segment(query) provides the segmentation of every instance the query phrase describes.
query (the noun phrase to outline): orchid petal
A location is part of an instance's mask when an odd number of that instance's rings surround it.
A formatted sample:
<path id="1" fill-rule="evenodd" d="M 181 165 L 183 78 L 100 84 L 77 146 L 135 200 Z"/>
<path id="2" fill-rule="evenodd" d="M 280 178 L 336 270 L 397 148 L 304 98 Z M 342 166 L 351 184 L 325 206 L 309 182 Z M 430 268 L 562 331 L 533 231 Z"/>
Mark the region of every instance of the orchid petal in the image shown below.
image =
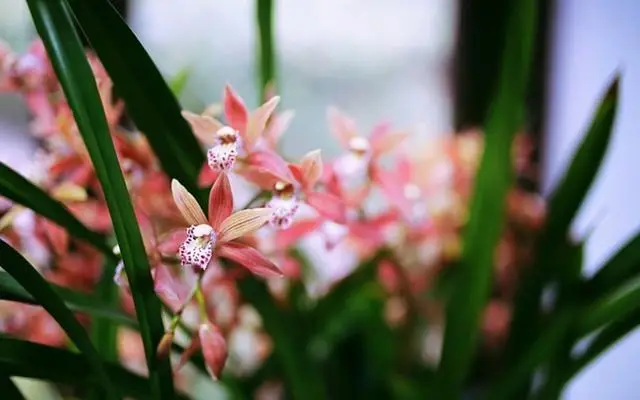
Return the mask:
<path id="1" fill-rule="evenodd" d="M 306 154 L 302 159 L 300 163 L 300 166 L 302 170 L 304 179 L 304 187 L 313 187 L 318 181 L 321 177 L 323 173 L 323 164 L 321 156 L 321 150 L 317 149 L 319 150 L 314 150 Z"/>
<path id="2" fill-rule="evenodd" d="M 55 199 L 63 202 L 70 201 L 79 202 L 86 201 L 88 197 L 86 189 L 80 186 L 70 182 L 64 182 L 52 190 L 51 194 Z"/>
<path id="3" fill-rule="evenodd" d="M 185 110 L 181 113 L 185 120 L 190 124 L 194 134 L 200 142 L 208 146 L 213 146 L 216 142 L 216 132 L 224 126 L 224 125 L 213 117 L 200 115 Z"/>
<path id="4" fill-rule="evenodd" d="M 224 173 L 220 173 L 216 179 L 211 189 L 209 197 L 209 205 L 208 212 L 210 225 L 217 231 L 220 227 L 223 221 L 229 217 L 233 211 L 234 203 L 232 191 L 228 176 Z"/>
<path id="5" fill-rule="evenodd" d="M 198 178 L 198 185 L 201 187 L 210 187 L 215 181 L 220 171 L 215 171 L 210 168 L 206 163 L 201 169 Z"/>
<path id="6" fill-rule="evenodd" d="M 288 129 L 296 113 L 292 110 L 286 110 L 276 115 L 273 115 L 270 121 L 268 122 L 267 127 L 263 135 L 268 144 L 269 148 L 275 148 L 278 142 L 282 136 L 284 132 Z"/>
<path id="7" fill-rule="evenodd" d="M 232 243 L 224 243 L 218 250 L 219 257 L 225 258 L 237 263 L 248 269 L 253 274 L 264 277 L 281 277 L 282 273 L 278 267 L 266 258 L 256 249 L 242 244 L 230 242 Z"/>
<path id="8" fill-rule="evenodd" d="M 264 225 L 271 217 L 273 213 L 273 210 L 269 208 L 255 208 L 253 209 L 242 210 L 232 214 L 222 222 L 219 232 L 219 238 L 220 242 L 228 242 L 232 240 L 254 232 Z"/>
<path id="9" fill-rule="evenodd" d="M 169 232 L 162 237 L 160 239 L 156 249 L 161 255 L 169 255 L 173 256 L 177 253 L 181 243 L 186 239 L 186 230 L 181 228 Z"/>
<path id="10" fill-rule="evenodd" d="M 224 367 L 228 354 L 226 341 L 219 328 L 209 323 L 202 323 L 198 330 L 198 335 L 202 353 L 207 371 L 214 380 L 218 379 Z"/>
<path id="11" fill-rule="evenodd" d="M 244 137 L 246 133 L 248 114 L 247 109 L 243 101 L 236 93 L 231 86 L 227 84 L 224 90 L 223 100 L 225 116 L 228 124 L 239 132 L 242 137 Z"/>
<path id="12" fill-rule="evenodd" d="M 179 183 L 176 179 L 173 179 L 171 185 L 174 202 L 185 220 L 188 224 L 193 225 L 208 224 L 207 219 L 195 198 L 188 192 L 184 186 Z"/>
<path id="13" fill-rule="evenodd" d="M 174 366 L 174 371 L 180 370 L 189 360 L 195 353 L 195 352 L 201 348 L 201 344 L 199 334 L 194 334 L 191 339 L 189 346 L 183 351 L 175 367 Z"/>
<path id="14" fill-rule="evenodd" d="M 268 121 L 274 112 L 280 101 L 280 96 L 275 96 L 252 112 L 247 123 L 247 130 L 245 138 L 248 144 L 253 145 L 262 136 Z"/>
<path id="15" fill-rule="evenodd" d="M 393 151 L 404 141 L 408 138 L 409 134 L 408 132 L 400 131 L 389 131 L 385 127 L 375 131 L 370 140 L 373 156 L 376 157 Z"/>
<path id="16" fill-rule="evenodd" d="M 46 236 L 54 252 L 58 255 L 63 254 L 67 252 L 70 240 L 69 236 L 66 230 L 55 223 L 47 219 L 41 219 L 41 225 Z"/>
<path id="17" fill-rule="evenodd" d="M 188 295 L 183 285 L 177 280 L 175 278 L 167 266 L 162 264 L 155 267 L 154 282 L 154 290 L 158 295 L 172 310 L 174 312 L 181 308 Z"/>
<path id="18" fill-rule="evenodd" d="M 323 192 L 311 192 L 306 194 L 306 201 L 311 206 L 320 214 L 324 217 L 341 224 L 346 223 L 346 214 L 347 212 L 346 207 L 342 199 L 329 193 Z"/>
<path id="19" fill-rule="evenodd" d="M 348 149 L 350 140 L 357 136 L 357 130 L 354 121 L 341 113 L 337 108 L 332 106 L 327 109 L 327 117 L 330 129 L 332 133 L 341 144 L 343 148 Z"/>
<path id="20" fill-rule="evenodd" d="M 306 235 L 311 233 L 318 229 L 322 223 L 321 218 L 315 218 L 294 222 L 289 228 L 278 231 L 275 238 L 277 247 L 283 249 L 289 248 Z"/>

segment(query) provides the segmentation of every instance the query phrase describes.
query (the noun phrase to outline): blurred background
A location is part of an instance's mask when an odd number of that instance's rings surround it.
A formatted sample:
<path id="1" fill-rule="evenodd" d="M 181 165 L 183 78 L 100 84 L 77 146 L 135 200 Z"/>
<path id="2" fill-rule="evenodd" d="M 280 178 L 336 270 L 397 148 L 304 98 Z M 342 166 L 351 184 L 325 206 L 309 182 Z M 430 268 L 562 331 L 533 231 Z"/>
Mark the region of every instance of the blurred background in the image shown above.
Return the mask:
<path id="1" fill-rule="evenodd" d="M 417 140 L 422 137 L 447 134 L 480 124 L 493 90 L 505 20 L 509 7 L 509 0 L 494 0 L 492 8 L 480 0 L 327 0 L 311 2 L 277 0 L 274 19 L 280 93 L 286 107 L 296 110 L 296 117 L 282 148 L 287 155 L 296 156 L 318 146 L 331 155 L 340 151 L 327 133 L 325 114 L 327 105 L 337 105 L 355 118 L 363 132 L 382 119 L 412 129 Z M 634 162 L 639 143 L 635 105 L 640 104 L 640 54 L 635 46 L 640 35 L 640 3 L 635 0 L 541 0 L 538 44 L 530 93 L 527 128 L 537 140 L 540 165 L 540 190 L 548 193 L 582 135 L 595 104 L 615 70 L 623 70 L 620 110 L 611 150 L 598 182 L 575 225 L 575 236 L 590 234 L 586 253 L 589 274 L 638 227 L 640 195 L 633 182 L 640 182 L 640 171 Z M 116 2 L 162 71 L 169 77 L 188 69 L 189 79 L 181 101 L 186 109 L 197 111 L 220 99 L 224 83 L 231 83 L 253 107 L 258 103 L 258 87 L 254 63 L 256 47 L 254 2 L 249 0 L 133 0 Z M 566 394 L 567 399 L 638 399 L 634 373 L 640 366 L 640 334 L 631 335 L 577 378 Z M 31 149 L 26 133 L 28 116 L 19 99 L 6 95 L 0 97 L 0 159 L 23 171 L 28 168 Z M 20 52 L 36 37 L 26 5 L 23 1 L 0 0 L 0 36 Z M 527 182 L 535 190 L 539 182 Z"/>

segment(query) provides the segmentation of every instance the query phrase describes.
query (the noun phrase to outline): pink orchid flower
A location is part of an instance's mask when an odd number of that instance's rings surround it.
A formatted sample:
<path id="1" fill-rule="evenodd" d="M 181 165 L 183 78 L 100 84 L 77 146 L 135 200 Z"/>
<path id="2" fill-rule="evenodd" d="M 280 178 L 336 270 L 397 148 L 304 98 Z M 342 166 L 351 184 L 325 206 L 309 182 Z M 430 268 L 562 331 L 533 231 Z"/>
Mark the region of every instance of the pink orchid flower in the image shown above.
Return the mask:
<path id="1" fill-rule="evenodd" d="M 221 258 L 227 259 L 242 265 L 254 274 L 265 276 L 282 275 L 277 267 L 254 248 L 236 240 L 256 231 L 272 218 L 273 210 L 266 208 L 259 208 L 243 210 L 233 213 L 233 197 L 230 184 L 226 174 L 219 174 L 211 189 L 209 199 L 209 218 L 207 218 L 194 197 L 176 180 L 172 180 L 172 193 L 176 204 L 186 222 L 190 224 L 187 230 L 185 239 L 179 247 L 179 257 L 183 266 L 189 266 L 205 270 L 211 261 L 214 254 Z"/>
<path id="2" fill-rule="evenodd" d="M 200 115 L 187 111 L 183 111 L 182 115 L 190 124 L 196 137 L 204 144 L 208 146 L 207 159 L 209 170 L 205 169 L 201 172 L 200 181 L 201 185 L 207 185 L 214 181 L 217 174 L 221 171 L 232 171 L 238 160 L 240 164 L 237 169 L 240 174 L 246 169 L 259 168 L 260 158 L 251 157 L 256 153 L 266 152 L 270 153 L 274 151 L 269 148 L 263 136 L 267 127 L 267 123 L 272 116 L 280 100 L 278 96 L 273 97 L 255 110 L 250 112 L 245 105 L 243 99 L 228 85 L 224 88 L 223 101 L 225 118 L 228 126 L 209 115 Z M 289 121 L 285 120 L 286 124 L 281 124 L 280 130 L 285 128 Z M 273 131 L 269 135 L 274 136 Z"/>
<path id="3" fill-rule="evenodd" d="M 377 167 L 378 161 L 382 156 L 396 149 L 409 135 L 405 132 L 392 130 L 389 124 L 385 122 L 379 124 L 374 127 L 369 137 L 360 136 L 354 121 L 334 107 L 329 107 L 327 114 L 328 122 L 332 133 L 341 144 L 346 153 L 336 159 L 332 164 L 328 165 L 325 172 L 327 181 L 339 186 L 343 192 L 343 198 L 350 207 L 360 205 L 362 201 L 369 193 L 373 170 Z"/>

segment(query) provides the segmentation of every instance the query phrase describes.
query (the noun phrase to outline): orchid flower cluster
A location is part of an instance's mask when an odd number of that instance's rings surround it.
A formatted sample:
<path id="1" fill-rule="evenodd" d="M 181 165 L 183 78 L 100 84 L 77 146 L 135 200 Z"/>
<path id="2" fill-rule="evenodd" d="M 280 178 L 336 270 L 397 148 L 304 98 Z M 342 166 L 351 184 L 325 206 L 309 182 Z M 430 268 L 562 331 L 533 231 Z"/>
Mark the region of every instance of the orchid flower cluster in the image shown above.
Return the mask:
<path id="1" fill-rule="evenodd" d="M 200 114 L 185 110 L 181 113 L 207 152 L 206 162 L 199 175 L 199 184 L 209 192 L 206 208 L 179 181 L 170 179 L 162 170 L 143 134 L 126 130 L 119 124 L 125 105 L 112 97 L 112 83 L 95 56 L 88 53 L 114 142 L 144 240 L 157 293 L 173 315 L 157 352 L 167 354 L 182 325 L 195 330 L 189 345 L 176 365 L 176 370 L 200 349 L 212 378 L 219 377 L 224 367 L 238 374 L 251 373 L 272 350 L 257 313 L 241 297 L 236 283 L 250 273 L 267 281 L 273 297 L 286 302 L 287 283 L 302 280 L 309 288 L 315 283 L 304 272 L 300 261 L 290 251 L 311 236 L 322 246 L 321 254 L 339 254 L 353 261 L 351 265 L 330 273 L 319 295 L 330 292 L 332 286 L 376 254 L 384 254 L 377 267 L 379 279 L 388 294 L 386 319 L 393 326 L 405 324 L 409 312 L 418 312 L 433 325 L 443 325 L 442 302 L 421 296 L 435 285 L 441 272 L 454 264 L 462 252 L 461 232 L 466 222 L 469 200 L 483 145 L 481 132 L 473 131 L 432 139 L 417 146 L 413 154 L 402 149 L 410 134 L 382 122 L 363 136 L 352 119 L 333 106 L 327 112 L 329 130 L 342 146 L 343 153 L 329 161 L 323 160 L 320 150 L 312 150 L 296 161 L 285 158 L 278 150 L 278 142 L 291 123 L 293 111 L 278 111 L 280 98 L 271 92 L 258 108 L 251 110 L 229 84 L 224 88 L 221 107 L 211 106 Z M 16 54 L 6 46 L 0 47 L 0 89 L 21 95 L 33 118 L 29 131 L 38 141 L 39 151 L 28 177 L 67 207 L 78 219 L 95 231 L 111 235 L 113 231 L 103 193 L 68 106 L 40 42 L 35 42 L 25 54 Z M 105 261 L 98 251 L 69 235 L 63 228 L 3 199 L 0 233 L 27 257 L 50 282 L 90 293 L 100 279 Z M 496 295 L 486 311 L 484 324 L 487 340 L 499 341 L 508 326 L 510 301 L 516 286 L 517 267 L 526 262 L 532 238 L 544 220 L 544 204 L 537 195 L 515 188 L 508 197 L 508 225 L 496 254 Z M 64 333 L 44 311 L 36 307 L 2 303 L 0 325 L 4 332 L 55 346 L 65 345 Z M 137 334 L 122 328 L 120 338 L 122 363 L 145 374 L 144 354 Z M 530 143 L 522 134 L 514 145 L 514 169 L 520 174 L 531 174 Z M 233 203 L 237 180 L 245 181 L 257 194 L 245 208 Z M 122 263 L 113 279 L 121 288 L 122 308 L 133 313 L 132 301 Z M 322 276 L 322 260 L 313 260 Z M 425 345 L 433 347 L 432 340 L 425 339 Z"/>

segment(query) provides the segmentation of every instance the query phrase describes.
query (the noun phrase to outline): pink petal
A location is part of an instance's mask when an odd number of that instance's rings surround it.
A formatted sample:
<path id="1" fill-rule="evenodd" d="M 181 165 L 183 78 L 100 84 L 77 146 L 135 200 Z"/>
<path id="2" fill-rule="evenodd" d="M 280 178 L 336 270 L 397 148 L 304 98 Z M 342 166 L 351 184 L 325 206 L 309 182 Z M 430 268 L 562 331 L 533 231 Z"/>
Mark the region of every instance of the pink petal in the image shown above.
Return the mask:
<path id="1" fill-rule="evenodd" d="M 251 146 L 256 143 L 258 139 L 262 136 L 268 121 L 274 112 L 280 100 L 280 96 L 275 96 L 262 105 L 250 114 L 247 124 L 247 131 L 245 136 L 246 142 L 249 146 Z"/>
<path id="2" fill-rule="evenodd" d="M 329 107 L 327 113 L 327 118 L 331 132 L 334 136 L 341 144 L 343 148 L 348 149 L 349 147 L 349 141 L 357 135 L 357 129 L 354 121 L 341 113 L 336 107 Z"/>
<path id="3" fill-rule="evenodd" d="M 193 195 L 187 191 L 187 190 L 180 182 L 175 179 L 173 179 L 171 183 L 171 189 L 174 201 L 185 221 L 190 225 L 208 224 L 208 221 L 202 209 Z"/>
<path id="4" fill-rule="evenodd" d="M 377 157 L 381 155 L 389 153 L 396 149 L 409 135 L 407 132 L 399 131 L 390 131 L 387 124 L 379 124 L 374 130 L 370 139 L 371 148 L 372 148 L 373 157 Z"/>
<path id="5" fill-rule="evenodd" d="M 304 236 L 318 229 L 322 222 L 320 218 L 303 220 L 294 222 L 289 228 L 276 232 L 276 244 L 279 249 L 285 249 L 290 247 L 300 240 Z"/>
<path id="6" fill-rule="evenodd" d="M 302 159 L 300 163 L 300 166 L 303 174 L 304 180 L 303 186 L 307 188 L 312 188 L 320 179 L 324 171 L 323 163 L 320 150 L 315 150 L 306 154 Z"/>
<path id="7" fill-rule="evenodd" d="M 161 238 L 159 243 L 157 247 L 157 251 L 164 255 L 175 256 L 178 252 L 179 247 L 186 237 L 186 229 L 181 228 L 169 232 Z"/>
<path id="8" fill-rule="evenodd" d="M 154 289 L 158 296 L 175 312 L 182 306 L 188 294 L 186 289 L 173 275 L 167 266 L 161 264 L 155 267 L 154 285 Z"/>
<path id="9" fill-rule="evenodd" d="M 256 275 L 268 278 L 271 277 L 281 277 L 282 273 L 278 267 L 266 258 L 256 249 L 242 244 L 231 242 L 227 242 L 220 246 L 218 250 L 218 255 L 222 258 L 228 259 L 241 265 L 246 268 L 251 272 Z"/>
<path id="10" fill-rule="evenodd" d="M 242 137 L 245 137 L 248 118 L 248 114 L 247 109 L 242 99 L 237 94 L 230 85 L 226 84 L 224 91 L 223 99 L 224 107 L 224 111 L 227 122 L 230 126 L 238 131 Z"/>
<path id="11" fill-rule="evenodd" d="M 383 170 L 382 168 L 374 168 L 373 179 L 380 188 L 383 194 L 392 205 L 400 210 L 408 210 L 411 205 L 404 193 L 404 186 L 410 182 L 402 180 L 397 174 L 392 171 Z"/>
<path id="12" fill-rule="evenodd" d="M 232 191 L 228 176 L 224 172 L 218 175 L 211 189 L 209 199 L 209 223 L 217 232 L 220 227 L 222 222 L 230 216 L 233 210 L 234 204 Z"/>
<path id="13" fill-rule="evenodd" d="M 206 367 L 208 372 L 214 380 L 218 379 L 224 367 L 228 354 L 226 341 L 219 328 L 207 322 L 200 325 L 198 330 L 198 334 Z"/>
<path id="14" fill-rule="evenodd" d="M 269 122 L 268 121 L 267 127 L 263 135 L 267 143 L 269 148 L 274 149 L 276 148 L 277 144 L 285 131 L 288 129 L 295 114 L 292 110 L 287 110 L 275 115 L 274 114 Z"/>
<path id="15" fill-rule="evenodd" d="M 49 220 L 43 218 L 40 219 L 43 230 L 52 248 L 57 255 L 65 254 L 68 250 L 69 242 L 69 236 L 65 229 L 61 227 L 55 223 Z"/>
<path id="16" fill-rule="evenodd" d="M 306 194 L 306 201 L 311 206 L 320 214 L 324 217 L 341 224 L 345 224 L 347 220 L 346 216 L 347 210 L 344 201 L 338 197 L 329 193 L 321 192 L 310 192 Z"/>
<path id="17" fill-rule="evenodd" d="M 198 179 L 198 185 L 201 187 L 208 187 L 212 185 L 215 181 L 220 171 L 214 171 L 205 163 L 202 167 L 199 174 Z"/>
<path id="18" fill-rule="evenodd" d="M 262 151 L 255 151 L 251 153 L 247 160 L 248 165 L 259 168 L 265 172 L 271 174 L 278 179 L 289 183 L 292 179 L 287 162 L 279 155 L 272 151 L 264 150 Z"/>

